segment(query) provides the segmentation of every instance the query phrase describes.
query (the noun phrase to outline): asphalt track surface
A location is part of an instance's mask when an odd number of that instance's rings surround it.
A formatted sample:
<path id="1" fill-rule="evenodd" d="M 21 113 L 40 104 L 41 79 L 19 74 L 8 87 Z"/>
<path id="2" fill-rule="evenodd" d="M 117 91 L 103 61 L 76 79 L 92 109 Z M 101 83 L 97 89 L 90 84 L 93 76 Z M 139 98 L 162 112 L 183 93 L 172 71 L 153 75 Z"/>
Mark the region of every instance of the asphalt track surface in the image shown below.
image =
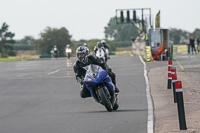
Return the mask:
<path id="1" fill-rule="evenodd" d="M 119 97 L 119 103 L 120 107 L 117 111 L 109 112 L 106 111 L 105 107 L 97 103 L 91 98 L 84 99 L 80 98 L 79 84 L 76 82 L 72 67 L 73 64 L 76 58 L 72 58 L 69 60 L 62 58 L 45 60 L 18 62 L 0 63 L 0 133 L 147 133 L 147 125 L 148 111 L 146 93 L 146 85 L 145 83 L 143 65 L 138 56 L 133 56 L 127 55 L 125 56 L 111 56 L 111 60 L 108 61 L 108 64 L 116 74 L 117 80 L 117 84 L 120 90 Z"/>

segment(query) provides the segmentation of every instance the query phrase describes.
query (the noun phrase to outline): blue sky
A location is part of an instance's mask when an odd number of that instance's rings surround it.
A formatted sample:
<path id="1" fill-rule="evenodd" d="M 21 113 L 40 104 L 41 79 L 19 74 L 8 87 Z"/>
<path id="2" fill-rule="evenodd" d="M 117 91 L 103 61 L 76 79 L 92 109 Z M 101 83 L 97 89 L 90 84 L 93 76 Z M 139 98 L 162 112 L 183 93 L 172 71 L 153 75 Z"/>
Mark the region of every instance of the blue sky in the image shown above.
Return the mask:
<path id="1" fill-rule="evenodd" d="M 77 40 L 82 39 L 93 39 L 95 38 L 100 39 L 104 38 L 104 28 L 108 23 L 111 17 L 115 17 L 115 10 L 118 9 L 148 8 L 151 8 L 153 18 L 155 19 L 155 16 L 160 9 L 161 13 L 161 27 L 166 28 L 172 27 L 175 28 L 180 28 L 192 32 L 196 28 L 200 28 L 200 17 L 198 13 L 200 12 L 200 0 L 135 0 L 0 0 L 1 5 L 0 12 L 0 24 L 6 22 L 10 26 L 9 30 L 15 33 L 15 39 L 20 39 L 27 35 L 31 35 L 35 38 L 38 38 L 40 33 L 48 26 L 54 28 L 66 27 L 71 35 L 73 39 Z"/>

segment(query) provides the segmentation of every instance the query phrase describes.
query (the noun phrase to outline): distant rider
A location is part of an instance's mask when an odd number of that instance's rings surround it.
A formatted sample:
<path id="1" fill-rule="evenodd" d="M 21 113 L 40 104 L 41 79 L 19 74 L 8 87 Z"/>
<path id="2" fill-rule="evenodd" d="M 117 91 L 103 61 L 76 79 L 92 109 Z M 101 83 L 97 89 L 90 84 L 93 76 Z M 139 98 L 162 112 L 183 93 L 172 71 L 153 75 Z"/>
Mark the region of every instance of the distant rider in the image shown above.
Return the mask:
<path id="1" fill-rule="evenodd" d="M 99 57 L 98 55 L 100 54 L 100 55 L 104 53 L 104 55 L 103 56 L 105 57 L 105 62 L 107 62 L 108 59 L 110 59 L 109 54 L 108 54 L 108 49 L 107 49 L 104 47 L 103 43 L 100 42 L 97 42 L 97 46 L 95 46 L 95 48 L 94 48 L 94 54 Z M 103 53 L 101 53 L 102 52 L 101 50 L 103 50 Z M 100 50 L 100 49 L 102 49 Z M 100 52 L 100 53 L 99 53 Z"/>
<path id="2" fill-rule="evenodd" d="M 70 49 L 70 44 L 67 44 L 65 48 L 66 55 L 69 59 L 69 57 L 72 52 L 71 47 Z"/>
<path id="3" fill-rule="evenodd" d="M 87 43 L 83 43 L 83 45 L 86 49 L 87 50 L 87 54 L 89 54 L 89 46 L 88 48 Z"/>
<path id="4" fill-rule="evenodd" d="M 106 49 L 110 49 L 109 48 L 107 45 L 105 40 L 101 40 L 101 44 L 102 43 L 104 48 Z"/>
<path id="5" fill-rule="evenodd" d="M 88 55 L 87 53 L 87 49 L 83 46 L 79 46 L 76 50 L 77 57 L 78 59 L 74 64 L 74 71 L 76 75 L 76 78 L 77 82 L 81 84 L 80 96 L 83 98 L 90 97 L 91 97 L 91 95 L 89 91 L 86 87 L 86 86 L 83 81 L 84 81 L 84 79 L 86 71 L 84 68 L 85 67 L 91 64 L 99 65 L 100 66 L 105 70 L 106 70 L 106 71 L 111 78 L 113 83 L 115 86 L 115 92 L 118 93 L 119 91 L 119 90 L 116 85 L 115 73 L 112 72 L 108 65 L 103 62 L 102 60 L 97 57 L 92 55 Z"/>
<path id="6" fill-rule="evenodd" d="M 107 58 L 110 59 L 109 54 L 109 49 L 108 45 L 107 45 L 105 40 L 101 40 L 101 42 L 106 51 L 107 55 Z"/>
<path id="7" fill-rule="evenodd" d="M 53 50 L 54 54 L 54 58 L 55 56 L 57 59 L 58 55 L 58 50 L 56 45 L 55 44 Z"/>
<path id="8" fill-rule="evenodd" d="M 97 42 L 96 46 L 94 48 L 94 52 L 96 56 L 96 52 L 98 51 L 98 49 L 102 48 L 106 54 L 106 52 L 105 49 L 102 43 L 101 42 Z"/>

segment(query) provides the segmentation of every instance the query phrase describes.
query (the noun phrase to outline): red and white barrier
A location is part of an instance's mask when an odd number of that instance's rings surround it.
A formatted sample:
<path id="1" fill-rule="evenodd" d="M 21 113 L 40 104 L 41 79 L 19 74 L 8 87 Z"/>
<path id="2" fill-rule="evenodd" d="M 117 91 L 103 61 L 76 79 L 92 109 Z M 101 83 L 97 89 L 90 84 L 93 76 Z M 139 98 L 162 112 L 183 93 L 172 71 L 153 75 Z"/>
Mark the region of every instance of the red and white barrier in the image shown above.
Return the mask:
<path id="1" fill-rule="evenodd" d="M 166 88 L 171 89 L 172 79 L 171 70 L 172 64 L 172 60 L 168 60 L 168 87 Z"/>
<path id="2" fill-rule="evenodd" d="M 176 67 L 171 67 L 172 78 L 173 92 L 174 99 L 174 103 L 177 103 L 176 94 L 175 87 L 175 83 L 177 80 Z"/>

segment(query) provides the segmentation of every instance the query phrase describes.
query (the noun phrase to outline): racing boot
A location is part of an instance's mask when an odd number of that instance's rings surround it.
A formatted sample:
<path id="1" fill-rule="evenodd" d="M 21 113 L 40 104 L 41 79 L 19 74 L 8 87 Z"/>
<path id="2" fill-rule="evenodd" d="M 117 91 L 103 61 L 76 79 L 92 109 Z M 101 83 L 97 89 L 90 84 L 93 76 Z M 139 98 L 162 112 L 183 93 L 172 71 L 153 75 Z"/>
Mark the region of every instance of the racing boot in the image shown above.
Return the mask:
<path id="1" fill-rule="evenodd" d="M 115 93 L 115 102 L 113 106 L 113 110 L 117 110 L 119 107 L 118 100 L 118 96 L 117 98 L 118 94 L 119 93 Z"/>
<path id="2" fill-rule="evenodd" d="M 115 84 L 115 93 L 119 93 L 119 90 L 117 86 Z"/>

